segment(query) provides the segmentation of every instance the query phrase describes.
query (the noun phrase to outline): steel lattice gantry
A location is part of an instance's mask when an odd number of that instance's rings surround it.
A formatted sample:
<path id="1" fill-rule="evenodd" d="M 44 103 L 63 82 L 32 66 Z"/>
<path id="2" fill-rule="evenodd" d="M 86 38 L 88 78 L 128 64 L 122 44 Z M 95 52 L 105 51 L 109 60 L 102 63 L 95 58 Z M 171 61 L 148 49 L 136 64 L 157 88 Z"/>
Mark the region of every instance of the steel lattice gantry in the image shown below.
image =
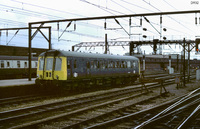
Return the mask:
<path id="1" fill-rule="evenodd" d="M 193 45 L 192 50 L 194 47 L 193 43 L 195 43 L 195 41 L 193 40 L 184 40 L 186 41 L 182 40 L 163 40 L 153 39 L 155 40 L 143 41 L 108 41 L 107 44 L 103 41 L 99 42 L 82 42 L 73 46 L 72 47 L 72 51 L 77 51 L 81 48 L 85 47 L 89 48 L 96 47 L 105 47 L 105 50 L 108 50 L 107 46 L 129 46 L 129 54 L 132 55 L 133 51 L 133 49 L 139 46 L 144 45 L 153 45 L 155 46 L 159 44 L 161 45 L 172 44 L 178 44 L 182 45 L 185 41 L 185 43 Z M 154 48 L 154 51 L 156 51 L 156 48 Z"/>

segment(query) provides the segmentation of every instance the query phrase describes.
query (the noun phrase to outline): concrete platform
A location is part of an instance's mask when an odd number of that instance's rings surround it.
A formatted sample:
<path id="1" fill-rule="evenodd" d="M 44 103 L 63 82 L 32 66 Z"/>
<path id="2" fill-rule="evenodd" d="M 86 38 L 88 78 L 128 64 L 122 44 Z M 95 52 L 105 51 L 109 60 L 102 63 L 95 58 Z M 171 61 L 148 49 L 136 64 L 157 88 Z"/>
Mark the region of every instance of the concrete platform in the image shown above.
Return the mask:
<path id="1" fill-rule="evenodd" d="M 0 80 L 0 87 L 9 87 L 18 86 L 33 85 L 35 84 L 35 79 L 37 78 L 32 78 L 32 81 L 28 81 L 28 79 L 14 79 L 4 80 Z"/>
<path id="2" fill-rule="evenodd" d="M 32 81 L 28 81 L 28 79 L 14 79 L 4 80 L 0 80 L 0 98 L 12 97 L 19 96 L 27 95 L 32 94 L 37 94 L 38 92 L 36 87 L 35 86 L 35 78 L 32 78 Z"/>

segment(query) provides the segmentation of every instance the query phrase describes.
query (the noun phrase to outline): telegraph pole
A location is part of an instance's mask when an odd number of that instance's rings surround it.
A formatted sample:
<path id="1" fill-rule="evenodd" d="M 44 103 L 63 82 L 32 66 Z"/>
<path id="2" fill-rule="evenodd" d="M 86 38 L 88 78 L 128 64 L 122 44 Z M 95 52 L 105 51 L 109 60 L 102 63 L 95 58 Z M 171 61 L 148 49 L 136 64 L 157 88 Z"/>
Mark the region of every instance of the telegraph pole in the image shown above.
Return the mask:
<path id="1" fill-rule="evenodd" d="M 183 86 L 185 87 L 185 45 L 186 47 L 185 42 L 185 37 L 183 40 L 184 43 L 183 48 L 184 52 L 183 59 L 183 80 L 184 78 L 183 82 Z"/>
<path id="2" fill-rule="evenodd" d="M 187 82 L 191 81 L 190 80 L 190 44 L 188 42 L 188 75 Z"/>
<path id="3" fill-rule="evenodd" d="M 105 36 L 105 50 L 104 54 L 107 54 L 108 48 L 107 35 L 106 33 Z"/>

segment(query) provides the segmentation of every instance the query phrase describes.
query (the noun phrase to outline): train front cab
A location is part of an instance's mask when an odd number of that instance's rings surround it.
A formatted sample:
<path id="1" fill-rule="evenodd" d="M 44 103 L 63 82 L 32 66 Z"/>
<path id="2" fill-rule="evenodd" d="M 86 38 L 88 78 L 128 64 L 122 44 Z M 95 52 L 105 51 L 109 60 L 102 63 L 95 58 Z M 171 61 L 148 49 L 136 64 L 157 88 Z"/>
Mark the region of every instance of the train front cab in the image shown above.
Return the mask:
<path id="1" fill-rule="evenodd" d="M 67 67 L 66 63 L 67 61 L 67 57 L 51 56 L 41 56 L 38 58 L 38 62 L 37 75 L 36 83 L 40 85 L 44 85 L 49 86 L 54 85 L 58 85 L 61 80 L 67 80 Z"/>

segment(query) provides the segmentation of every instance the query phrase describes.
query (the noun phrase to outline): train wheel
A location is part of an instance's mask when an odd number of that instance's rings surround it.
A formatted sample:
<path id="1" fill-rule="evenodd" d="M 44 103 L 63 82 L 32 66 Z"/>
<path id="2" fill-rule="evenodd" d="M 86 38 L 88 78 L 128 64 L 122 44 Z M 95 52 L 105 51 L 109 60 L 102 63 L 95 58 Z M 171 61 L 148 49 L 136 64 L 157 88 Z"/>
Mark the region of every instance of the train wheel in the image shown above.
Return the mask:
<path id="1" fill-rule="evenodd" d="M 92 79 L 90 84 L 91 84 L 92 87 L 95 87 L 97 84 L 97 80 L 96 79 Z"/>
<path id="2" fill-rule="evenodd" d="M 117 80 L 118 79 L 114 78 L 111 80 L 111 86 L 116 87 L 117 83 L 116 84 Z"/>

